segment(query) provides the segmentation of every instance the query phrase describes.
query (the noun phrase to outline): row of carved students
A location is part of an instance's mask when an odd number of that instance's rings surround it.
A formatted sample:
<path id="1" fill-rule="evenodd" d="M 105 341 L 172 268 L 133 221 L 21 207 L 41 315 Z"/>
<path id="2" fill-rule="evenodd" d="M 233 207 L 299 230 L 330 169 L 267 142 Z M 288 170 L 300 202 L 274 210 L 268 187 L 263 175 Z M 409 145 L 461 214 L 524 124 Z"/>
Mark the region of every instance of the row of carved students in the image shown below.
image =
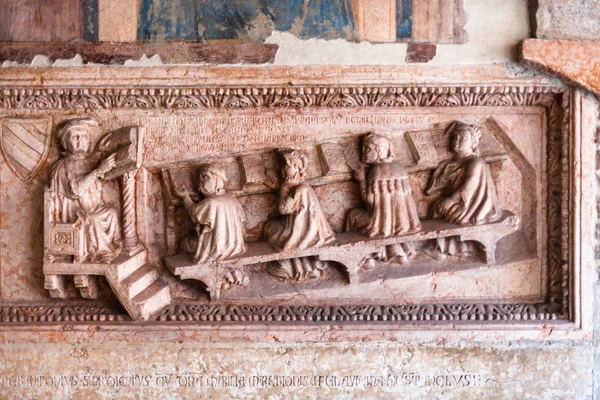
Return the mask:
<path id="1" fill-rule="evenodd" d="M 406 168 L 394 161 L 392 144 L 386 137 L 370 133 L 363 138 L 362 159 L 364 165 L 355 172 L 366 208 L 355 208 L 348 212 L 345 227 L 346 231 L 357 231 L 369 237 L 384 237 L 421 231 L 421 225 L 414 202 Z M 473 225 L 496 221 L 501 217 L 501 209 L 488 166 L 476 152 L 482 135 L 478 127 L 457 122 L 450 126 L 452 158 L 441 162 L 433 173 L 425 193 L 430 195 L 441 192 L 441 196 L 431 205 L 430 216 L 462 225 Z M 315 192 L 305 181 L 308 166 L 306 156 L 298 150 L 283 151 L 284 166 L 282 173 L 284 179 L 280 189 L 279 210 L 281 218 L 268 221 L 264 230 L 267 241 L 280 252 L 319 246 L 335 241 L 335 236 L 320 206 Z M 199 189 L 205 197 L 200 203 L 194 203 L 183 188 L 180 193 L 196 227 L 198 239 L 192 238 L 184 241 L 183 248 L 192 254 L 197 262 L 201 262 L 229 258 L 244 251 L 244 214 L 238 201 L 224 191 L 226 178 L 223 170 L 214 166 L 206 166 L 201 170 Z M 282 277 L 314 272 L 322 266 L 318 262 L 301 259 L 281 261 L 278 267 Z M 375 257 L 388 261 L 398 257 L 402 263 L 414 254 L 412 246 L 406 243 L 386 247 Z M 440 238 L 436 241 L 438 257 L 464 250 L 465 245 L 457 240 Z"/>

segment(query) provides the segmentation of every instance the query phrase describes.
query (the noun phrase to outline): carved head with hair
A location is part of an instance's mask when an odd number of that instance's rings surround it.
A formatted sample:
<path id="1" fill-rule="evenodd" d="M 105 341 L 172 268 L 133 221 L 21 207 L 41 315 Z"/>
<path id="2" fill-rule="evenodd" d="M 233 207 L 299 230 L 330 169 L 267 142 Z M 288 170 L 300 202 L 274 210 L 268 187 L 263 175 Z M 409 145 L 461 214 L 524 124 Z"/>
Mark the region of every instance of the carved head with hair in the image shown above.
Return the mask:
<path id="1" fill-rule="evenodd" d="M 304 181 L 307 175 L 308 163 L 308 159 L 304 152 L 297 150 L 288 149 L 280 151 L 283 158 L 284 164 L 282 171 L 283 177 L 286 183 L 291 184 L 298 184 Z"/>
<path id="2" fill-rule="evenodd" d="M 388 138 L 374 133 L 368 133 L 363 139 L 362 159 L 364 163 L 369 164 L 384 162 L 390 162 L 394 159 L 392 143 Z"/>
<path id="3" fill-rule="evenodd" d="M 198 189 L 205 196 L 213 196 L 225 193 L 225 186 L 227 179 L 225 172 L 221 167 L 208 164 L 201 167 L 199 171 Z"/>
<path id="4" fill-rule="evenodd" d="M 473 154 L 477 154 L 479 145 L 482 135 L 482 131 L 478 126 L 457 121 L 451 124 L 447 130 L 451 138 L 451 151 L 460 157 L 468 156 Z"/>
<path id="5" fill-rule="evenodd" d="M 98 123 L 95 119 L 88 117 L 83 118 L 78 118 L 72 119 L 65 123 L 57 132 L 57 138 L 61 145 L 68 153 L 77 154 L 85 154 L 89 151 L 90 145 L 90 130 L 94 128 L 98 127 Z"/>

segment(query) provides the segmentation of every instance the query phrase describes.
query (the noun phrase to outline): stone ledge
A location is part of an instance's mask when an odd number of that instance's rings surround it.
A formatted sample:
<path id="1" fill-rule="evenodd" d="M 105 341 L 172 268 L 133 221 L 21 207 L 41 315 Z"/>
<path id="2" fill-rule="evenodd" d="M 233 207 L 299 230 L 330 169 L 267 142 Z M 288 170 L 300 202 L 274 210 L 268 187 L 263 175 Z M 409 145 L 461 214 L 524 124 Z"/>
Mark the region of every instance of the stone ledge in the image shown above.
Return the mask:
<path id="1" fill-rule="evenodd" d="M 49 57 L 50 63 L 60 59 L 71 59 L 78 54 L 82 57 L 84 63 L 96 63 L 113 65 L 122 64 L 128 60 L 138 60 L 144 55 L 148 56 L 159 55 L 164 64 L 186 64 L 191 63 L 214 64 L 256 64 L 273 63 L 278 49 L 278 45 L 254 42 L 216 43 L 143 43 L 139 42 L 117 43 L 101 42 L 97 43 L 77 41 L 67 43 L 61 42 L 44 43 L 38 42 L 0 42 L 0 62 L 11 61 L 23 64 L 29 64 L 37 54 Z"/>
<path id="2" fill-rule="evenodd" d="M 600 94 L 600 41 L 581 41 L 551 40 L 525 39 L 521 44 L 520 61 L 526 65 L 560 77 L 594 92 L 596 94 Z"/>

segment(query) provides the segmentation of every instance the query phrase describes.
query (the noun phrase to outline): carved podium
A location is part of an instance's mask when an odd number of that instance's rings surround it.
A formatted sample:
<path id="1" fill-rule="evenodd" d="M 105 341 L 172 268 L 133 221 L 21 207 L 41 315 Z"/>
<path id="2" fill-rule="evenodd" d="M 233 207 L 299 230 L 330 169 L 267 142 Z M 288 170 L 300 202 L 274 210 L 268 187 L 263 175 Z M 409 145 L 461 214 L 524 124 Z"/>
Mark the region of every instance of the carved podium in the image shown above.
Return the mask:
<path id="1" fill-rule="evenodd" d="M 52 297 L 65 298 L 65 276 L 72 275 L 82 298 L 95 299 L 98 295 L 97 276 L 104 276 L 123 306 L 133 318 L 147 319 L 170 301 L 168 286 L 158 278 L 157 271 L 147 261 L 147 251 L 138 241 L 135 196 L 135 175 L 142 164 L 143 148 L 143 129 L 139 127 L 124 127 L 105 134 L 99 140 L 93 152 L 89 154 L 90 129 L 98 125 L 92 119 L 68 120 L 58 133 L 61 143 L 66 151 L 65 156 L 57 162 L 52 172 L 50 186 L 44 189 L 44 263 L 45 287 Z M 120 221 L 114 208 L 102 202 L 102 183 L 119 178 L 122 182 L 121 201 L 122 217 Z M 110 165 L 104 168 L 104 161 L 94 170 L 94 160 L 110 160 Z M 79 135 L 87 139 L 87 146 L 80 145 Z"/>

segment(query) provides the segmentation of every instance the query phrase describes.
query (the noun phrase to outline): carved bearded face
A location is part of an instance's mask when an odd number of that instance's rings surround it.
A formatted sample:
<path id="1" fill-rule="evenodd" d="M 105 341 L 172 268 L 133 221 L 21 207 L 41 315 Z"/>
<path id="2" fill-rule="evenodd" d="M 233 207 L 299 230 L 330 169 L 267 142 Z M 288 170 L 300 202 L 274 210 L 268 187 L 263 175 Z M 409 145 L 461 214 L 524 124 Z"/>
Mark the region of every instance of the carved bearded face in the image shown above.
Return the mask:
<path id="1" fill-rule="evenodd" d="M 85 154 L 89 151 L 90 145 L 90 137 L 88 132 L 86 128 L 81 126 L 73 126 L 69 131 L 67 135 L 66 144 L 66 150 L 73 154 Z"/>
<path id="2" fill-rule="evenodd" d="M 286 181 L 286 182 L 291 183 L 296 183 L 299 181 L 300 177 L 300 170 L 296 162 L 287 161 L 283 169 L 283 174 Z"/>

